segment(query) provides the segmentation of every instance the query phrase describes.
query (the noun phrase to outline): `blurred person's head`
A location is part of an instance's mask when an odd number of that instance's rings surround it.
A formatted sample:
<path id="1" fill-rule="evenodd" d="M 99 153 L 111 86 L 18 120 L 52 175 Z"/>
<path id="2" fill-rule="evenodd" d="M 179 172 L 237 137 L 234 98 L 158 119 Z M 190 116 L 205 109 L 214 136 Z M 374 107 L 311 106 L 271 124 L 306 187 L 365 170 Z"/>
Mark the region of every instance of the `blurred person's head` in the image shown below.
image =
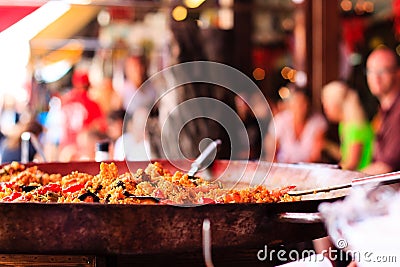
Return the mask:
<path id="1" fill-rule="evenodd" d="M 85 89 L 87 90 L 90 86 L 90 84 L 89 77 L 87 72 L 82 70 L 74 70 L 71 81 L 74 88 L 78 88 Z"/>
<path id="2" fill-rule="evenodd" d="M 367 80 L 370 91 L 374 95 L 379 99 L 398 90 L 399 74 L 399 70 L 397 62 L 397 55 L 390 49 L 386 47 L 379 47 L 372 52 L 369 56 L 366 63 L 366 68 Z"/>
<path id="3" fill-rule="evenodd" d="M 291 91 L 290 96 L 288 100 L 288 107 L 292 112 L 296 120 L 307 120 L 310 115 L 311 111 L 311 97 L 310 92 L 308 88 L 292 88 Z"/>
<path id="4" fill-rule="evenodd" d="M 125 59 L 125 74 L 127 79 L 137 87 L 138 89 L 147 78 L 147 66 L 146 59 L 144 55 L 132 55 Z"/>
<path id="5" fill-rule="evenodd" d="M 367 121 L 367 116 L 358 94 L 354 89 L 348 86 L 345 82 L 339 81 L 333 81 L 324 86 L 322 91 L 321 98 L 324 111 L 326 116 L 330 121 L 338 123 L 341 122 L 347 122 L 351 121 L 354 123 L 361 123 Z"/>
<path id="6" fill-rule="evenodd" d="M 28 121 L 21 120 L 12 128 L 12 130 L 10 133 L 7 137 L 7 142 L 6 140 L 7 147 L 12 148 L 16 148 L 20 146 L 21 142 L 21 135 L 25 132 L 29 132 L 33 134 L 38 137 L 43 131 L 43 126 L 37 121 L 33 119 L 32 119 Z"/>
<path id="7" fill-rule="evenodd" d="M 107 134 L 111 140 L 115 140 L 121 136 L 123 132 L 123 126 L 124 118 L 126 113 L 124 109 L 118 109 L 120 110 L 115 110 L 110 112 L 107 117 L 108 126 L 107 129 Z"/>
<path id="8" fill-rule="evenodd" d="M 338 81 L 334 81 L 325 85 L 322 90 L 321 99 L 325 115 L 330 121 L 337 122 L 341 121 L 343 116 L 343 107 L 344 103 L 348 90 L 348 86 L 344 82 Z"/>
<path id="9" fill-rule="evenodd" d="M 143 141 L 145 137 L 146 126 L 149 113 L 148 109 L 144 107 L 138 107 L 132 115 L 132 116 L 129 120 L 125 120 L 128 122 L 128 125 L 124 125 L 125 128 L 126 126 L 126 130 L 131 133 L 136 141 Z"/>

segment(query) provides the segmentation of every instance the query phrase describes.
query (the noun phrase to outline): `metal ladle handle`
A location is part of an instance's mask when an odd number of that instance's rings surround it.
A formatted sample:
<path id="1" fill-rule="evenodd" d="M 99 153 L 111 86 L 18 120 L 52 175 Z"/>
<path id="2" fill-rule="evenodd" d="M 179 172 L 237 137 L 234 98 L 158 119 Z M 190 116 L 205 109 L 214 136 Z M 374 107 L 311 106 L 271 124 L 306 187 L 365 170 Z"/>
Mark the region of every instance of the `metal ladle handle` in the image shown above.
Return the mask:
<path id="1" fill-rule="evenodd" d="M 290 194 L 295 195 L 301 195 L 310 194 L 318 192 L 326 192 L 339 189 L 358 186 L 369 186 L 368 191 L 368 195 L 373 194 L 380 186 L 387 185 L 395 184 L 400 182 L 400 171 L 396 171 L 398 172 L 393 172 L 363 177 L 355 179 L 350 183 L 339 185 L 323 188 L 307 190 L 299 191 L 298 192 L 294 191 Z M 318 212 L 313 213 L 291 212 L 279 213 L 278 218 L 279 220 L 288 222 L 297 223 L 314 223 L 323 222 L 322 215 Z"/>
<path id="2" fill-rule="evenodd" d="M 300 190 L 289 191 L 288 194 L 292 196 L 299 196 L 313 194 L 321 192 L 327 192 L 340 189 L 349 188 L 357 186 L 361 186 L 368 185 L 372 187 L 377 187 L 383 185 L 388 185 L 398 183 L 400 182 L 400 171 L 396 171 L 398 172 L 393 172 L 363 177 L 354 179 L 349 183 L 342 184 L 330 186 L 319 188 Z"/>
<path id="3" fill-rule="evenodd" d="M 188 174 L 190 177 L 194 177 L 195 174 L 202 168 L 204 163 L 209 156 L 218 148 L 216 147 L 222 143 L 220 139 L 217 139 L 209 144 L 201 153 L 192 164 L 190 170 L 189 169 Z"/>
<path id="4" fill-rule="evenodd" d="M 212 259 L 211 237 L 211 224 L 209 219 L 204 219 L 202 228 L 203 246 L 203 253 L 205 264 L 206 267 L 214 267 L 214 265 Z"/>
<path id="5" fill-rule="evenodd" d="M 310 212 L 301 213 L 303 212 L 285 212 L 278 214 L 278 216 L 277 217 L 279 221 L 284 222 L 294 223 L 305 224 L 322 223 L 323 221 L 322 215 L 318 212 L 314 212 L 308 213 Z"/>

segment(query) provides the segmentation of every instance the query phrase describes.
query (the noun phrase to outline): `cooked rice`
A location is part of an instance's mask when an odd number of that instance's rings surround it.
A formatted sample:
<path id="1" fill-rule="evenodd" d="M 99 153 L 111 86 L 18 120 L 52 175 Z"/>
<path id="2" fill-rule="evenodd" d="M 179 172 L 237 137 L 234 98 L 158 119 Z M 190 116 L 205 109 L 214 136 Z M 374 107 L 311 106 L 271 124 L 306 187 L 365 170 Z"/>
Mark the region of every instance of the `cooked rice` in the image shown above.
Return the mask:
<path id="1" fill-rule="evenodd" d="M 162 165 L 157 162 L 149 164 L 146 169 L 139 169 L 134 173 L 127 172 L 119 175 L 117 166 L 113 163 L 101 163 L 99 172 L 96 176 L 76 171 L 66 175 L 44 173 L 35 166 L 27 168 L 22 164 L 14 162 L 4 166 L 0 170 L 0 201 L 75 203 L 84 202 L 96 202 L 114 204 L 154 204 L 153 199 L 139 199 L 134 196 L 148 196 L 160 199 L 161 203 L 194 204 L 214 202 L 219 203 L 263 203 L 299 200 L 286 194 L 290 187 L 271 190 L 262 185 L 241 189 L 230 189 L 221 187 L 221 184 L 206 181 L 200 177 L 191 180 L 188 175 L 178 171 L 172 174 L 168 169 L 164 169 Z"/>

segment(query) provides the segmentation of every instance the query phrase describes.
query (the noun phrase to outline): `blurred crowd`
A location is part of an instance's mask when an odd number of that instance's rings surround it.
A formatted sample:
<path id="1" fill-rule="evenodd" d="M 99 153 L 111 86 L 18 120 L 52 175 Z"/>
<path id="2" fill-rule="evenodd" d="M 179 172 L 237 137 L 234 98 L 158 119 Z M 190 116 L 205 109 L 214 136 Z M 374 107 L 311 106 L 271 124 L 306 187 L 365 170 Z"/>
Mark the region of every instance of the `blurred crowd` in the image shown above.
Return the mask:
<path id="1" fill-rule="evenodd" d="M 96 144 L 100 142 L 107 142 L 109 146 L 109 159 L 122 160 L 126 158 L 132 160 L 148 159 L 149 148 L 144 138 L 144 128 L 147 112 L 155 101 L 156 94 L 152 88 L 138 90 L 146 78 L 143 74 L 145 65 L 141 56 L 132 55 L 126 61 L 125 67 L 126 77 L 122 88 L 118 91 L 114 89 L 111 77 L 106 77 L 96 84 L 91 83 L 88 69 L 77 67 L 72 71 L 70 87 L 61 93 L 52 95 L 49 100 L 48 109 L 45 113 L 38 116 L 30 106 L 25 104 L 18 105 L 17 97 L 10 94 L 5 95 L 2 99 L 0 118 L 1 140 L 0 150 L 1 162 L 5 163 L 13 161 L 68 161 L 95 160 Z M 22 159 L 21 151 L 22 135 L 26 132 L 38 139 L 38 143 L 30 142 L 29 159 Z M 132 150 L 128 151 L 124 150 L 123 138 Z M 129 102 L 134 94 L 137 103 Z"/>
<path id="2" fill-rule="evenodd" d="M 356 89 L 351 87 L 344 81 L 332 81 L 321 88 L 321 95 L 322 111 L 316 112 L 311 110 L 309 92 L 308 88 L 292 88 L 290 95 L 286 101 L 286 108 L 275 115 L 274 120 L 275 124 L 270 127 L 265 143 L 267 150 L 271 153 L 275 153 L 274 159 L 279 162 L 298 163 L 325 163 L 327 154 L 329 158 L 329 163 L 336 163 L 341 169 L 357 170 L 369 174 L 378 174 L 400 170 L 400 138 L 398 134 L 400 117 L 400 88 L 398 55 L 389 48 L 383 46 L 377 48 L 371 52 L 366 61 L 366 76 L 369 89 L 379 102 L 379 109 L 371 121 L 367 115 L 359 93 Z M 338 142 L 334 143 L 327 138 L 328 123 L 337 124 Z"/>
<path id="3" fill-rule="evenodd" d="M 221 139 L 224 144 L 218 153 L 217 158 L 264 160 L 291 163 L 324 163 L 335 164 L 344 169 L 357 170 L 369 173 L 382 173 L 400 170 L 400 140 L 398 136 L 400 116 L 400 84 L 398 55 L 387 47 L 379 47 L 372 52 L 366 62 L 366 77 L 370 91 L 380 103 L 380 109 L 370 120 L 359 92 L 344 81 L 332 81 L 321 88 L 321 110 L 313 110 L 311 89 L 288 84 L 288 94 L 278 100 L 267 99 L 269 106 L 256 94 L 243 90 L 236 94 L 209 84 L 201 83 L 180 85 L 171 92 L 165 92 L 169 84 L 159 85 L 148 82 L 148 62 L 144 54 L 129 54 L 123 61 L 123 82 L 116 84 L 112 75 L 103 75 L 100 80 L 92 81 L 89 69 L 77 64 L 70 74 L 70 87 L 50 96 L 47 109 L 44 116 L 37 117 L 29 105 L 18 105 L 15 96 L 6 93 L 1 100 L 0 121 L 1 138 L 0 153 L 2 163 L 21 160 L 60 161 L 95 160 L 96 144 L 107 141 L 110 160 L 144 160 L 169 156 L 193 158 L 199 154 L 198 145 L 204 138 Z M 237 137 L 239 150 L 230 151 L 231 137 L 218 123 L 218 117 L 223 115 L 216 107 L 209 107 L 215 120 L 200 118 L 186 122 L 187 115 L 174 111 L 179 104 L 196 97 L 208 97 L 219 100 L 234 110 L 246 129 L 246 136 L 239 132 Z M 172 27 L 175 41 L 171 50 L 175 59 L 171 64 L 196 60 L 208 60 L 196 37 L 196 27 L 188 24 L 184 29 L 180 23 Z M 21 159 L 21 136 L 25 131 L 38 138 L 39 143 L 30 142 L 28 159 Z M 334 125 L 338 140 L 329 140 L 328 135 Z M 192 104 L 189 111 L 196 112 L 203 107 Z M 167 156 L 164 149 L 170 149 Z"/>

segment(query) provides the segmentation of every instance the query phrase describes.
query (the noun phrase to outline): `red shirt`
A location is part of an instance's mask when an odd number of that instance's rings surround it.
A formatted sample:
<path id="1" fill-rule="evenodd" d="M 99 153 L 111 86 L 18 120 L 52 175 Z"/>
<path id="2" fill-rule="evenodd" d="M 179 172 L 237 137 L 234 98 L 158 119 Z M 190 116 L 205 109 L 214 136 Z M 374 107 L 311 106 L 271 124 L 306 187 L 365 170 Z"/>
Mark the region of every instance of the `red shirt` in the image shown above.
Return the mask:
<path id="1" fill-rule="evenodd" d="M 74 88 L 69 92 L 62 98 L 62 110 L 64 122 L 64 127 L 63 136 L 61 142 L 61 146 L 66 145 L 75 144 L 77 135 L 81 132 L 85 130 L 96 129 L 94 130 L 105 131 L 106 127 L 106 122 L 105 117 L 102 112 L 100 106 L 89 98 L 87 90 L 83 89 Z"/>

